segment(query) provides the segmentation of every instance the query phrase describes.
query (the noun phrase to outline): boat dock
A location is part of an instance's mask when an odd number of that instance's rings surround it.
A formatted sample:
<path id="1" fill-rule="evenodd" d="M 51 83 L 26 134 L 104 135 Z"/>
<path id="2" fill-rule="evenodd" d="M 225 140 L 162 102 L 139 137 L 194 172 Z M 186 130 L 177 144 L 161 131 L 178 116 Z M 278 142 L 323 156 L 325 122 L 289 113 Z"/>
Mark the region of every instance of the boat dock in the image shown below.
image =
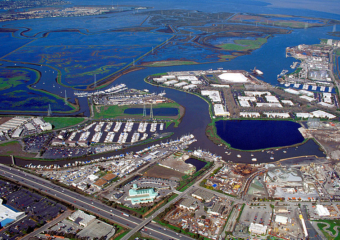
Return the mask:
<path id="1" fill-rule="evenodd" d="M 138 133 L 134 133 L 131 140 L 131 143 L 134 143 L 138 141 L 140 136 L 140 133 L 136 132 Z"/>
<path id="2" fill-rule="evenodd" d="M 126 132 L 131 132 L 131 131 L 133 127 L 134 123 L 130 121 L 128 121 L 127 123 L 126 121 L 125 127 L 123 131 Z"/>
<path id="3" fill-rule="evenodd" d="M 118 132 L 120 129 L 122 125 L 122 122 L 116 122 L 115 129 L 114 127 L 114 132 Z"/>
<path id="4" fill-rule="evenodd" d="M 112 143 L 115 136 L 115 133 L 113 132 L 108 132 L 108 133 L 104 141 L 104 143 Z"/>
<path id="5" fill-rule="evenodd" d="M 157 122 L 155 122 L 151 124 L 150 132 L 151 130 L 151 132 L 155 132 L 157 127 Z"/>
<path id="6" fill-rule="evenodd" d="M 148 123 L 144 122 L 142 122 L 139 124 L 138 131 L 138 132 L 143 133 L 145 132 L 147 127 Z"/>

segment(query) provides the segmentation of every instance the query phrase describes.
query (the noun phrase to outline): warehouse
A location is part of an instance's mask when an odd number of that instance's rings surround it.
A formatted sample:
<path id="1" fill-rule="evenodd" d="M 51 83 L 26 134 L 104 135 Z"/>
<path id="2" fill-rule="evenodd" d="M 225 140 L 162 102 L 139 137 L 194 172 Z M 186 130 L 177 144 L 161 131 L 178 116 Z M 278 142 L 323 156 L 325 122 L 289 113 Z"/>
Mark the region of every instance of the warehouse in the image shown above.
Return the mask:
<path id="1" fill-rule="evenodd" d="M 221 98 L 219 92 L 220 91 L 212 90 L 202 90 L 201 93 L 201 95 L 206 96 L 207 96 L 212 100 L 210 101 L 217 102 L 221 102 Z"/>
<path id="2" fill-rule="evenodd" d="M 219 74 L 219 78 L 224 81 L 227 82 L 240 83 L 244 83 L 249 82 L 248 78 L 246 77 L 241 73 L 224 73 L 220 75 Z"/>
<path id="3" fill-rule="evenodd" d="M 266 234 L 267 228 L 268 227 L 261 224 L 257 224 L 251 223 L 249 228 L 249 232 L 256 234 Z"/>
<path id="4" fill-rule="evenodd" d="M 224 110 L 224 108 L 222 104 L 215 104 L 214 106 L 214 110 L 215 116 L 222 116 L 229 117 L 230 115 L 230 113 L 229 112 Z"/>

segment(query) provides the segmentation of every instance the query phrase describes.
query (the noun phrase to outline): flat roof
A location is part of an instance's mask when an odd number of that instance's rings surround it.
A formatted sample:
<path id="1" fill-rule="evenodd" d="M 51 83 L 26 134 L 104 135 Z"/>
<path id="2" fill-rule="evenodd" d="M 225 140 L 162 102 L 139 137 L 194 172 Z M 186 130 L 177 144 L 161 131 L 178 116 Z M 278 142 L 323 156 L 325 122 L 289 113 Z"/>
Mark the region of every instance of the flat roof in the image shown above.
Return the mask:
<path id="1" fill-rule="evenodd" d="M 197 196 L 205 200 L 210 200 L 212 199 L 214 195 L 211 193 L 207 191 L 201 189 L 197 189 L 196 191 L 192 193 L 192 196 L 196 195 Z"/>
<path id="2" fill-rule="evenodd" d="M 8 224 L 19 219 L 20 218 L 26 214 L 23 212 L 16 212 L 13 210 L 9 208 L 2 204 L 2 199 L 0 199 L 0 223 L 2 227 L 3 227 Z"/>
<path id="3" fill-rule="evenodd" d="M 224 73 L 220 75 L 219 74 L 219 78 L 224 81 L 229 82 L 238 83 L 242 83 L 249 82 L 248 78 L 246 77 L 241 73 Z"/>
<path id="4" fill-rule="evenodd" d="M 105 235 L 107 240 L 115 234 L 115 229 L 113 226 L 99 220 L 96 220 L 91 223 L 77 234 L 77 236 L 82 237 L 88 237 L 92 239 L 95 238 L 100 238 Z"/>

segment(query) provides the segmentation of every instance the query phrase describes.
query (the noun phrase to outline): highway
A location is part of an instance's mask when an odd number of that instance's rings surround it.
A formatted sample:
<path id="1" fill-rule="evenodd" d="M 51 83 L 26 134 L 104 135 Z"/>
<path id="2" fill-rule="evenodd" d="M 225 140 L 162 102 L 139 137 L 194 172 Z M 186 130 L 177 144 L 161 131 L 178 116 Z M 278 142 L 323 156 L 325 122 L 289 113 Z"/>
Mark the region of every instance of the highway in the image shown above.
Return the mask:
<path id="1" fill-rule="evenodd" d="M 102 218 L 118 223 L 118 224 L 128 228 L 135 228 L 145 220 L 130 216 L 123 215 L 123 213 L 100 202 L 64 188 L 54 184 L 49 181 L 28 173 L 19 170 L 2 164 L 0 164 L 0 174 L 5 177 L 21 184 L 40 191 L 52 196 L 57 199 L 70 204 L 77 208 L 90 212 Z M 153 223 L 149 223 L 147 226 L 147 234 L 152 236 L 153 238 L 162 239 L 191 239 L 190 237 L 176 233 L 157 224 Z"/>

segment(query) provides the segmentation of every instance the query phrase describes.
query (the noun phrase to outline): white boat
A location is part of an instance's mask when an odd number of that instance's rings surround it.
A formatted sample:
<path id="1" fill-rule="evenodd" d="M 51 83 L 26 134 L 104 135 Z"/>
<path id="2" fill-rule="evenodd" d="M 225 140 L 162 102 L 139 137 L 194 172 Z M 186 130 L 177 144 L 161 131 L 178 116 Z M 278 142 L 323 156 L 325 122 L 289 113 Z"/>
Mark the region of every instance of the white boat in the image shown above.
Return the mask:
<path id="1" fill-rule="evenodd" d="M 256 66 L 253 70 L 253 73 L 257 75 L 263 75 L 263 72 L 258 69 L 256 69 Z"/>
<path id="2" fill-rule="evenodd" d="M 254 162 L 258 161 L 257 160 L 257 158 L 252 158 L 251 160 Z"/>

